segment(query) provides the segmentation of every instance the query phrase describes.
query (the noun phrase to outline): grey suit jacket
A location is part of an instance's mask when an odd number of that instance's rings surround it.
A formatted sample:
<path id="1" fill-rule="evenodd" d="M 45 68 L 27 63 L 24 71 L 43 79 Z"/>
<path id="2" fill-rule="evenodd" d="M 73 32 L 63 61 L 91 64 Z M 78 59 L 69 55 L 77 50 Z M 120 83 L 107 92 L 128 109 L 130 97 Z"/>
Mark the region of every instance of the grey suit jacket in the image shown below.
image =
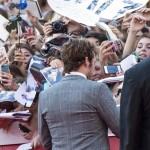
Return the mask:
<path id="1" fill-rule="evenodd" d="M 38 119 L 39 133 L 41 137 L 44 147 L 48 150 L 105 150 L 109 150 L 109 146 L 107 132 L 108 127 L 119 137 L 119 112 L 116 107 L 111 93 L 106 85 L 102 83 L 98 83 L 93 81 L 88 80 L 81 76 L 75 75 L 71 75 L 70 76 L 66 76 L 63 80 L 56 84 L 52 87 L 40 94 L 39 98 Z"/>

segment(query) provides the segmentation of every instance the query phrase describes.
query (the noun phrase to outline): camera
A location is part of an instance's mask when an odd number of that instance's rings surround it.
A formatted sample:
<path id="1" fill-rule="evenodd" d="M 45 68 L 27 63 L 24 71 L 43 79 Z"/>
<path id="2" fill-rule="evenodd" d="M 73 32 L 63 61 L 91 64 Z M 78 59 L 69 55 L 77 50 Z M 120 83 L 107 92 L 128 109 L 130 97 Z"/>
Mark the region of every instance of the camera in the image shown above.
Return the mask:
<path id="1" fill-rule="evenodd" d="M 53 31 L 53 33 L 67 33 L 67 27 L 63 21 L 59 20 L 58 20 L 56 21 L 55 21 L 51 23 Z"/>
<path id="2" fill-rule="evenodd" d="M 40 50 L 42 56 L 47 57 L 51 56 L 61 59 L 61 49 L 64 44 L 69 41 L 71 37 L 65 34 L 61 34 L 63 35 L 60 35 L 52 39 L 44 44 L 41 50 L 41 52 Z"/>
<path id="3" fill-rule="evenodd" d="M 50 43 L 46 43 L 42 49 L 41 50 L 41 55 L 45 57 L 53 56 L 54 57 L 60 58 L 61 54 L 61 52 L 57 49 L 61 49 L 59 47 Z"/>

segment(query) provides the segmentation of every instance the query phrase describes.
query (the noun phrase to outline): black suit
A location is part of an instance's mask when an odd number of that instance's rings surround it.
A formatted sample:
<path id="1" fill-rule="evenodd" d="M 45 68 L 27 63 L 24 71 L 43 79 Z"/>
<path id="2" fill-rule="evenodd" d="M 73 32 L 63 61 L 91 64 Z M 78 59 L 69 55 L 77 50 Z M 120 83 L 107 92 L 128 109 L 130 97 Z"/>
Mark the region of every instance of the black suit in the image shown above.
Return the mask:
<path id="1" fill-rule="evenodd" d="M 120 130 L 121 128 L 121 150 L 150 150 L 150 59 L 147 59 L 130 69 L 125 73 L 125 79 L 122 93 L 121 104 L 121 109 L 120 113 L 121 119 L 120 126 L 121 124 Z"/>

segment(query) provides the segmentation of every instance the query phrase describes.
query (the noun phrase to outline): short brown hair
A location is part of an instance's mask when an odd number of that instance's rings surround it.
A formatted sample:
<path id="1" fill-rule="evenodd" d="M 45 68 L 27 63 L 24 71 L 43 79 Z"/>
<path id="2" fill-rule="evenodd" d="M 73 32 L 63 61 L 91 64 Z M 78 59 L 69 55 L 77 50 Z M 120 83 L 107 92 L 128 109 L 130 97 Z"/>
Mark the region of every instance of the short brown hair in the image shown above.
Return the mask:
<path id="1" fill-rule="evenodd" d="M 77 39 L 70 39 L 65 45 L 64 43 L 62 54 L 62 59 L 64 63 L 64 69 L 65 73 L 68 73 L 72 71 L 76 71 L 81 65 L 85 63 L 85 57 L 88 57 L 88 60 L 91 62 L 94 57 L 95 53 L 95 46 L 89 42 L 85 39 L 84 38 L 81 38 Z"/>

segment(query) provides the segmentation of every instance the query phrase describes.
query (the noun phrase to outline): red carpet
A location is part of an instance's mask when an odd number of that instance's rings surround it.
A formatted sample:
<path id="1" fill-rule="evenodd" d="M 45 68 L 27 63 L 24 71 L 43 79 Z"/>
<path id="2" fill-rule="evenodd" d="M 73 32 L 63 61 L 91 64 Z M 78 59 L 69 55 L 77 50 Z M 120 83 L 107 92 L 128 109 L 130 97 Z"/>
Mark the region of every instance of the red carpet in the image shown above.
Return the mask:
<path id="1" fill-rule="evenodd" d="M 119 150 L 119 139 L 115 137 L 111 137 L 109 138 L 110 146 L 110 150 Z"/>

